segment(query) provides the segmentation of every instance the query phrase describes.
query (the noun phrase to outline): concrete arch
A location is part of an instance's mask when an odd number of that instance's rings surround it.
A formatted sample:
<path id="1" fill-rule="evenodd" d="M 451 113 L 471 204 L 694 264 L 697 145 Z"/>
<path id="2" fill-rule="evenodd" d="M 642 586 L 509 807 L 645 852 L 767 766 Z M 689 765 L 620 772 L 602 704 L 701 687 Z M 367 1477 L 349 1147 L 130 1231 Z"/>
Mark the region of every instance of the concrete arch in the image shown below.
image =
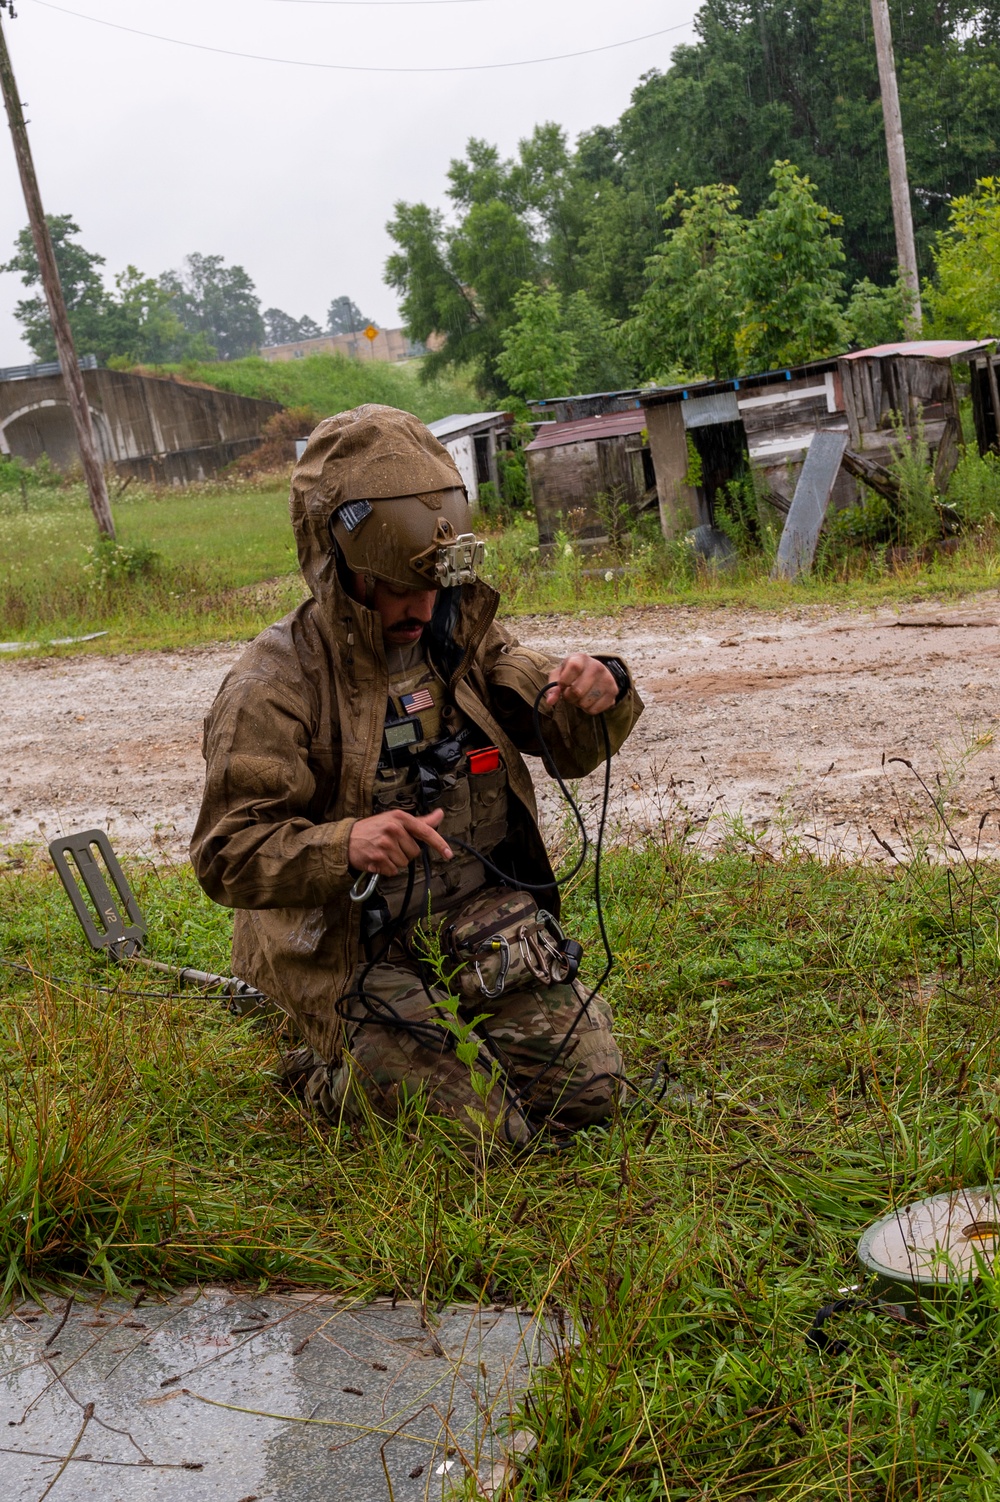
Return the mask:
<path id="1" fill-rule="evenodd" d="M 54 398 L 46 398 L 25 404 L 0 421 L 0 453 L 21 458 L 32 464 L 44 453 L 58 469 L 69 468 L 79 457 L 74 424 L 68 402 Z M 90 411 L 101 461 L 108 464 L 114 457 L 110 429 L 103 413 L 91 406 Z"/>

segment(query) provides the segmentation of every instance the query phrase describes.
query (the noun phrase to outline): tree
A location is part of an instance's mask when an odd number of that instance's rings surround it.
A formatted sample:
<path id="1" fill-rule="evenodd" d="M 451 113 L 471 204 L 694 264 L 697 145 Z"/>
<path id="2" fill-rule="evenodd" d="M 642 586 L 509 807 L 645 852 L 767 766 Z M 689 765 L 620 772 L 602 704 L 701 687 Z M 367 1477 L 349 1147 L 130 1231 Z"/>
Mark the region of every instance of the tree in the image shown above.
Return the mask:
<path id="1" fill-rule="evenodd" d="M 363 314 L 356 303 L 349 296 L 339 296 L 332 300 L 328 310 L 326 331 L 332 335 L 361 333 L 372 321 Z"/>
<path id="2" fill-rule="evenodd" d="M 510 389 L 529 401 L 566 395 L 573 392 L 617 389 L 629 379 L 630 369 L 616 343 L 615 329 L 582 289 L 565 297 L 555 286 L 538 287 L 526 281 L 512 298 L 514 321 L 503 330 L 496 368 Z"/>
<path id="3" fill-rule="evenodd" d="M 592 392 L 615 390 L 630 385 L 634 379 L 634 363 L 619 339 L 617 325 L 602 310 L 583 288 L 564 298 L 563 326 L 575 342 L 578 353 L 576 391 Z"/>
<path id="4" fill-rule="evenodd" d="M 848 343 L 854 348 L 861 349 L 899 341 L 904 337 L 904 326 L 913 301 L 907 285 L 896 272 L 893 285 L 886 287 L 877 286 L 866 278 L 854 284 L 845 312 Z"/>
<path id="5" fill-rule="evenodd" d="M 211 357 L 212 351 L 204 339 L 190 336 L 172 309 L 170 296 L 156 279 L 145 276 L 131 265 L 115 276 L 113 290 L 108 290 L 99 272 L 105 258 L 87 250 L 74 239 L 80 229 L 69 215 L 48 216 L 48 220 L 74 341 L 81 354 L 95 354 L 101 362 L 156 363 L 182 359 Z M 35 355 L 41 360 L 56 360 L 56 349 L 45 298 L 39 293 L 16 304 L 15 314 Z M 18 234 L 15 255 L 0 270 L 20 272 L 25 285 L 40 287 L 41 277 L 30 231 L 27 227 Z"/>
<path id="6" fill-rule="evenodd" d="M 277 308 L 272 307 L 263 312 L 264 342 L 268 345 L 288 343 L 322 336 L 323 331 L 318 324 L 307 315 L 297 319 Z"/>
<path id="7" fill-rule="evenodd" d="M 739 248 L 746 234 L 746 222 L 740 217 L 738 190 L 725 184 L 712 184 L 687 192 L 680 188 L 663 204 L 662 213 L 669 227 L 661 247 L 647 260 L 647 285 L 633 316 L 623 329 L 624 340 L 645 376 L 656 379 L 675 371 L 723 377 L 737 374 L 736 338 L 740 322 L 740 299 L 734 281 Z"/>
<path id="8" fill-rule="evenodd" d="M 470 364 L 483 391 L 495 386 L 506 389 L 495 362 L 502 348 L 502 330 L 511 319 L 514 293 L 536 268 L 537 254 L 530 233 L 513 208 L 500 196 L 472 203 L 458 227 L 446 228 L 441 212 L 420 204 L 397 203 L 395 216 L 388 227 L 399 248 L 386 262 L 386 281 L 400 292 L 405 329 L 411 338 L 425 343 L 435 332 L 447 336 L 445 346 L 426 357 L 422 372 L 429 378 L 446 365 Z"/>
<path id="9" fill-rule="evenodd" d="M 238 358 L 255 352 L 264 339 L 264 325 L 254 285 L 244 268 L 238 265 L 226 266 L 222 256 L 193 253 L 186 257 L 182 270 L 163 273 L 160 280 L 182 325 L 190 334 L 203 336 L 223 360 Z"/>
<path id="10" fill-rule="evenodd" d="M 526 281 L 513 298 L 514 321 L 502 334 L 502 349 L 496 360 L 497 369 L 511 390 L 529 401 L 564 395 L 576 389 L 580 358 L 579 348 L 573 333 L 564 327 L 563 298 L 556 287 L 539 288 Z"/>
<path id="11" fill-rule="evenodd" d="M 471 363 L 483 390 L 506 387 L 496 361 L 503 348 L 503 330 L 516 319 L 513 299 L 524 281 L 553 283 L 563 292 L 577 291 L 582 277 L 578 241 L 586 222 L 585 205 L 592 190 L 577 171 L 562 128 L 550 123 L 538 126 L 518 147 L 517 158 L 503 159 L 495 146 L 478 139 L 469 140 L 464 158 L 450 163 L 447 191 L 455 212 L 452 220 L 423 204 L 398 203 L 388 229 L 398 248 L 386 261 L 386 281 L 400 293 L 406 330 L 411 338 L 426 342 L 433 333 L 447 335 L 446 346 L 426 359 L 423 373 L 429 377 L 444 365 Z"/>
<path id="12" fill-rule="evenodd" d="M 108 297 L 99 269 L 106 258 L 87 250 L 74 239 L 81 233 L 78 225 L 70 215 L 46 215 L 70 324 L 79 354 L 100 353 L 96 345 L 102 341 L 99 332 Z M 55 361 L 57 354 L 45 296 L 40 292 L 19 301 L 14 310 L 29 345 L 40 361 Z M 20 273 L 24 286 L 41 288 L 41 274 L 30 228 L 26 226 L 17 235 L 15 255 L 0 267 L 0 271 Z"/>
<path id="13" fill-rule="evenodd" d="M 145 276 L 134 266 L 130 265 L 114 277 L 114 288 L 105 305 L 100 339 L 95 351 L 104 359 L 118 363 L 164 363 L 186 359 L 210 359 L 213 351 L 203 336 L 190 334 L 181 323 L 172 306 L 170 297 L 156 278 Z"/>
<path id="14" fill-rule="evenodd" d="M 600 196 L 593 199 L 582 241 L 588 261 L 599 255 L 608 281 L 587 281 L 608 312 L 622 319 L 636 300 L 634 285 L 659 236 L 657 209 L 675 191 L 721 181 L 735 186 L 746 213 L 755 214 L 771 191 L 767 167 L 776 159 L 792 158 L 816 186 L 820 199 L 844 219 L 845 267 L 851 282 L 868 277 L 881 286 L 889 284 L 895 253 L 876 64 L 867 4 L 844 0 L 705 0 L 696 15 L 697 41 L 675 49 L 669 70 L 646 73 L 633 93 L 630 105 L 604 138 L 580 140 L 578 168 L 590 172 Z M 1000 33 L 996 7 L 968 0 L 893 0 L 893 27 L 919 255 L 928 263 L 935 233 L 944 228 L 951 197 L 970 192 L 977 177 L 1000 174 Z"/>
<path id="15" fill-rule="evenodd" d="M 980 178 L 971 194 L 957 196 L 951 205 L 948 227 L 938 237 L 934 252 L 936 280 L 926 291 L 927 310 L 934 334 L 939 337 L 979 339 L 993 337 L 1000 333 L 1000 176 Z"/>
<path id="16" fill-rule="evenodd" d="M 733 277 L 741 308 L 740 327 L 736 335 L 737 362 L 741 370 L 759 370 L 816 359 L 843 348 L 847 336 L 842 312 L 844 251 L 840 239 L 832 232 L 843 220 L 817 201 L 815 186 L 788 161 L 776 161 L 769 172 L 776 185 L 765 204 L 749 224 L 733 259 Z"/>
<path id="17" fill-rule="evenodd" d="M 787 160 L 772 164 L 773 192 L 752 220 L 740 217 L 737 189 L 721 183 L 690 191 L 677 190 L 662 208 L 669 227 L 660 247 L 647 263 L 648 288 L 619 336 L 635 358 L 643 377 L 659 379 L 674 375 L 727 377 L 821 357 L 844 347 L 848 333 L 843 310 L 843 249 L 835 232 L 840 220 L 818 201 L 814 185 Z"/>

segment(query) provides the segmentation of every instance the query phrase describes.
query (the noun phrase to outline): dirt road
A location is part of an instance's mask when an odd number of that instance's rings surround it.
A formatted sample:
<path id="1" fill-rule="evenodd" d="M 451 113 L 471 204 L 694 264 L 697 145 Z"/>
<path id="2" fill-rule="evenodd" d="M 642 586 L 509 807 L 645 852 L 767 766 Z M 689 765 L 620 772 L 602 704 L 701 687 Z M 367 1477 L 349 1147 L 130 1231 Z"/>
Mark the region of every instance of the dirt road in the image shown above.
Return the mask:
<path id="1" fill-rule="evenodd" d="M 870 830 L 898 846 L 897 822 L 931 823 L 928 801 L 905 766 L 883 766 L 883 757 L 907 757 L 937 790 L 960 845 L 1000 854 L 997 727 L 1000 716 L 1000 598 L 991 594 L 954 607 L 874 615 L 815 608 L 779 614 L 685 609 L 632 610 L 617 618 L 531 618 L 515 623 L 520 639 L 557 654 L 576 648 L 614 651 L 629 659 L 646 702 L 646 712 L 614 767 L 613 819 L 630 824 L 693 821 L 698 838 L 709 845 L 737 827 L 774 849 L 791 835 L 822 851 L 882 853 Z M 201 720 L 240 647 L 228 646 L 112 657 L 90 655 L 0 663 L 0 854 L 21 842 L 39 843 L 64 830 L 107 827 L 120 847 L 183 857 L 201 793 Z M 543 801 L 550 827 L 561 823 L 561 812 L 547 789 Z M 989 808 L 998 811 L 978 836 L 979 815 Z M 593 777 L 585 790 L 588 805 L 597 793 Z"/>

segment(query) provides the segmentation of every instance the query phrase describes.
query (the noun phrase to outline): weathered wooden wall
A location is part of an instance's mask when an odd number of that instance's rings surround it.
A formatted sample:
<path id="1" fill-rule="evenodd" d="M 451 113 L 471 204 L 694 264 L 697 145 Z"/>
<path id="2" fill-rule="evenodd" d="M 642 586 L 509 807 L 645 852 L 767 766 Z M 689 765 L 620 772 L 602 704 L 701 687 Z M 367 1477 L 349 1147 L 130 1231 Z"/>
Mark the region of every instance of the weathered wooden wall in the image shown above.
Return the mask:
<path id="1" fill-rule="evenodd" d="M 690 470 L 685 426 L 680 401 L 645 408 L 650 449 L 655 469 L 662 533 L 668 539 L 682 536 L 695 527 L 711 521 L 707 508 L 695 487 L 687 483 L 685 478 Z"/>
<path id="2" fill-rule="evenodd" d="M 599 497 L 610 497 L 637 513 L 644 503 L 646 488 L 640 434 L 629 434 L 569 443 L 526 452 L 531 490 L 536 513 L 540 545 L 548 546 L 560 530 L 580 539 L 596 541 L 608 537 L 607 509 L 602 512 Z"/>
<path id="3" fill-rule="evenodd" d="M 921 425 L 933 460 L 936 484 L 943 491 L 958 461 L 961 439 L 958 402 L 950 360 L 926 355 L 901 355 L 843 357 L 838 363 L 842 381 L 852 449 L 866 454 L 884 465 L 891 459 L 892 445 L 898 441 L 893 427 L 894 414 L 901 418 L 908 432 L 914 436 Z"/>

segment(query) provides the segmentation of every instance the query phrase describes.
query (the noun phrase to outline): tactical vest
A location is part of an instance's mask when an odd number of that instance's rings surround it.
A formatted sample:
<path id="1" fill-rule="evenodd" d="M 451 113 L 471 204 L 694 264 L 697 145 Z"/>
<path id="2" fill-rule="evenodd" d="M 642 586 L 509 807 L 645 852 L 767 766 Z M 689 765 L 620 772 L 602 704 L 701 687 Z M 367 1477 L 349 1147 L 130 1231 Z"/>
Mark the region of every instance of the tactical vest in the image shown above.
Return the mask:
<path id="1" fill-rule="evenodd" d="M 488 856 L 507 835 L 507 771 L 497 750 L 483 746 L 483 736 L 449 698 L 447 688 L 420 649 L 407 664 L 402 653 L 400 670 L 390 672 L 389 693 L 381 759 L 376 774 L 372 812 L 376 814 L 399 808 L 420 816 L 442 807 L 445 815 L 437 830 L 446 841 L 461 840 Z M 426 859 L 418 857 L 411 872 L 382 879 L 369 905 L 369 931 L 376 932 L 383 922 L 398 919 L 409 887 L 407 914 L 415 919 L 428 913 L 428 893 L 432 915 L 449 912 L 491 881 L 479 859 L 453 844 L 453 858 L 447 862 L 426 847 Z"/>

